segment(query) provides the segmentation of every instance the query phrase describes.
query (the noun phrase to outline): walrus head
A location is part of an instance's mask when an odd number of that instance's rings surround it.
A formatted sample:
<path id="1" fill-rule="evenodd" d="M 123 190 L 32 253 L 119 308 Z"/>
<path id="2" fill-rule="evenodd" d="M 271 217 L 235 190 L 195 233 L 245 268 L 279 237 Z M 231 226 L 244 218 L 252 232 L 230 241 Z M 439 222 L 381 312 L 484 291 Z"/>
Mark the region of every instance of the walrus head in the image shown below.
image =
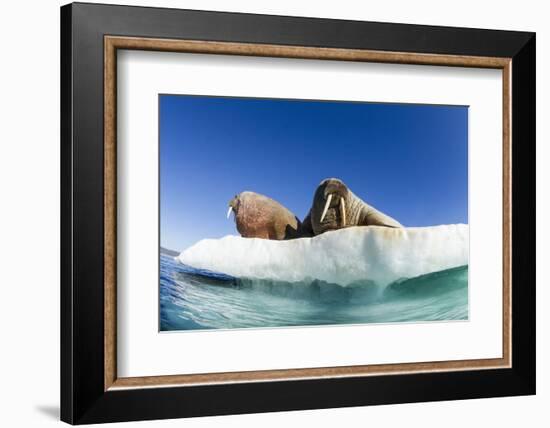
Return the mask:
<path id="1" fill-rule="evenodd" d="M 233 211 L 236 216 L 237 214 L 239 209 L 240 203 L 239 195 L 235 195 L 229 202 L 228 205 L 227 218 L 229 218 L 231 214 Z"/>
<path id="2" fill-rule="evenodd" d="M 322 181 L 316 190 L 313 201 L 312 208 L 310 212 L 313 231 L 317 235 L 327 231 L 346 227 L 347 223 L 346 201 L 347 201 L 350 193 L 349 189 L 341 180 L 334 178 L 329 178 Z"/>

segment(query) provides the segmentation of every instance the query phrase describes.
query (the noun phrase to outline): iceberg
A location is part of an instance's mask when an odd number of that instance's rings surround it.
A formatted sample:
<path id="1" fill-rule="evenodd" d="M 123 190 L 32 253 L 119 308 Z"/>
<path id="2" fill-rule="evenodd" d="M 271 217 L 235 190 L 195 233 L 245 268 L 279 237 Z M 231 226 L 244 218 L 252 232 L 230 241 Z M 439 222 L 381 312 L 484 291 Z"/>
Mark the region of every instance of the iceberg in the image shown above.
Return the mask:
<path id="1" fill-rule="evenodd" d="M 189 247 L 175 258 L 180 262 L 191 267 L 225 274 L 238 278 L 291 282 L 306 282 L 318 280 L 343 286 L 348 286 L 361 281 L 372 281 L 378 285 L 385 286 L 397 280 L 411 278 L 468 264 L 469 250 L 469 226 L 464 224 L 455 224 L 425 227 L 393 228 L 374 226 L 351 227 L 325 233 L 316 237 L 282 241 L 227 236 L 219 239 L 204 239 Z"/>

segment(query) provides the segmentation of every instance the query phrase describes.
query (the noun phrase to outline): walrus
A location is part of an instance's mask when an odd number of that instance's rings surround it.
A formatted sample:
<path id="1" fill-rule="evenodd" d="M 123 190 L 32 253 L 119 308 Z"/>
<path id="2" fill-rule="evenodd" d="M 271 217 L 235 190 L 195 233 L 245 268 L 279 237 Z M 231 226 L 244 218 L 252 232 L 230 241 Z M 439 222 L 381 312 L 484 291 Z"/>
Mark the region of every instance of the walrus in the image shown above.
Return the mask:
<path id="1" fill-rule="evenodd" d="M 249 238 L 260 238 L 274 240 L 278 240 L 293 239 L 299 237 L 298 232 L 301 224 L 298 218 L 289 210 L 278 202 L 264 195 L 249 191 L 245 191 L 240 193 L 229 201 L 229 208 L 227 214 L 227 218 L 233 211 L 237 229 L 241 236 Z"/>
<path id="2" fill-rule="evenodd" d="M 318 235 L 330 230 L 334 230 L 351 226 L 365 226 L 374 225 L 398 228 L 403 227 L 399 222 L 369 205 L 358 197 L 340 180 L 336 178 L 329 178 L 322 181 L 317 188 L 314 195 L 312 206 L 301 227 L 301 233 L 304 237 L 308 232 L 312 235 Z"/>

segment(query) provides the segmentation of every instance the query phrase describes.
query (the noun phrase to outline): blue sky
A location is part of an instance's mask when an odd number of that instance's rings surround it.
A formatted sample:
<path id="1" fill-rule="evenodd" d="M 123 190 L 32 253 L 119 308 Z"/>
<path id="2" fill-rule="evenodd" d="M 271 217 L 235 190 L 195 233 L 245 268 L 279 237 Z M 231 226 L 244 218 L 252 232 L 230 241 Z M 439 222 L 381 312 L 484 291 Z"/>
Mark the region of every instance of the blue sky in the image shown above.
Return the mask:
<path id="1" fill-rule="evenodd" d="M 280 202 L 302 219 L 309 210 L 315 189 L 321 180 L 328 177 L 339 177 L 363 200 L 393 217 L 406 226 L 422 226 L 468 222 L 468 142 L 468 108 L 463 106 L 445 106 L 238 98 L 160 95 L 160 218 L 161 246 L 181 251 L 202 238 L 216 238 L 237 233 L 234 221 L 225 217 L 229 200 L 240 191 L 249 190 L 264 194 Z"/>

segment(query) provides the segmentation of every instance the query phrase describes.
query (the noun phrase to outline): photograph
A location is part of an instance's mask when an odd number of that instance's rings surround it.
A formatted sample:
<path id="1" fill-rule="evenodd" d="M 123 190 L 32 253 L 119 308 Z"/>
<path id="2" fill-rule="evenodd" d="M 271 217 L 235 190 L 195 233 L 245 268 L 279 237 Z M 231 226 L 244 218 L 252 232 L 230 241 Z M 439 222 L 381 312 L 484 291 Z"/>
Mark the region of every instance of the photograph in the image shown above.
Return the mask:
<path id="1" fill-rule="evenodd" d="M 537 312 L 538 278 L 537 244 L 548 241 L 535 220 L 546 218 L 537 199 L 537 140 L 538 49 L 545 38 L 542 15 L 523 5 L 495 13 L 495 7 L 463 7 L 434 15 L 434 5 L 341 4 L 276 6 L 164 4 L 75 3 L 37 7 L 20 19 L 7 20 L 9 32 L 23 39 L 6 47 L 17 50 L 8 89 L 15 96 L 12 110 L 22 110 L 21 120 L 7 120 L 13 148 L 22 154 L 23 164 L 8 159 L 7 189 L 17 196 L 6 213 L 15 219 L 4 222 L 13 236 L 14 276 L 7 283 L 8 320 L 24 323 L 8 329 L 25 356 L 51 345 L 57 348 L 27 368 L 9 362 L 8 388 L 29 395 L 20 373 L 42 381 L 32 385 L 31 397 L 10 407 L 9 426 L 115 423 L 181 424 L 178 418 L 233 425 L 302 425 L 329 426 L 356 421 L 426 426 L 425 414 L 448 416 L 450 406 L 456 406 L 456 425 L 465 426 L 490 413 L 503 428 L 522 424 L 525 414 L 541 418 L 544 399 L 537 388 L 550 372 L 539 369 L 541 311 Z M 42 280 L 51 271 L 58 293 L 41 280 L 36 287 L 21 283 L 31 244 L 40 251 L 32 260 Z M 36 80 L 24 72 L 51 63 Z M 20 94 L 22 85 L 35 95 L 31 104 Z M 37 302 L 22 318 L 20 302 Z M 29 56 L 37 32 L 44 42 Z M 40 333 L 25 341 L 20 338 L 27 331 Z M 29 105 L 41 112 L 30 120 Z M 18 31 L 22 24 L 39 32 Z M 53 215 L 43 216 L 50 201 Z"/>
<path id="2" fill-rule="evenodd" d="M 399 104 L 334 100 L 314 100 L 159 94 L 159 331 L 173 331 L 397 323 L 466 321 L 469 317 L 468 263 L 469 257 L 468 194 L 468 106 L 456 105 Z"/>

